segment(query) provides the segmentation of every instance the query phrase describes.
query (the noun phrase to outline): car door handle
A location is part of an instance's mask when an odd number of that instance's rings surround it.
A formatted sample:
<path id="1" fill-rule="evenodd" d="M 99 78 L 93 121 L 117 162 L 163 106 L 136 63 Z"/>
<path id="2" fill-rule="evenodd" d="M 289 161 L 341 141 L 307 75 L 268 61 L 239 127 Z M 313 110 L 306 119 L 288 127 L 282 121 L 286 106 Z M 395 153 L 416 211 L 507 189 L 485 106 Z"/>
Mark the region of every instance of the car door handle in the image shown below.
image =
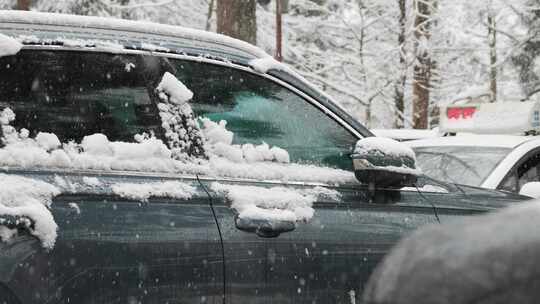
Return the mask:
<path id="1" fill-rule="evenodd" d="M 293 231 L 296 227 L 296 223 L 292 221 L 271 220 L 265 219 L 259 219 L 241 218 L 237 216 L 235 218 L 235 224 L 236 228 L 243 231 L 252 233 L 256 233 L 259 237 L 270 238 L 276 237 L 283 233 Z"/>

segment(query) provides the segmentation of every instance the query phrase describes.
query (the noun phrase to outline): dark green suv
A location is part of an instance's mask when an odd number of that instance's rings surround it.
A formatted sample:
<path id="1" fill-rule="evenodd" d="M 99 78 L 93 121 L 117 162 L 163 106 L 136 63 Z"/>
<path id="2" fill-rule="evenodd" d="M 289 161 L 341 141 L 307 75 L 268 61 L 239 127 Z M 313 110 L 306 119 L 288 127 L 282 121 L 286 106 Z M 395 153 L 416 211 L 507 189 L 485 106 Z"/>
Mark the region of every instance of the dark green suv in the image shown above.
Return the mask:
<path id="1" fill-rule="evenodd" d="M 400 237 L 419 226 L 464 215 L 481 213 L 524 198 L 504 193 L 443 183 L 420 177 L 414 187 L 380 189 L 377 185 L 359 183 L 353 171 L 351 152 L 357 141 L 373 134 L 306 81 L 253 46 L 223 36 L 169 26 L 99 18 L 4 11 L 0 13 L 0 41 L 14 50 L 0 56 L 0 299 L 9 303 L 354 303 L 373 268 Z"/>

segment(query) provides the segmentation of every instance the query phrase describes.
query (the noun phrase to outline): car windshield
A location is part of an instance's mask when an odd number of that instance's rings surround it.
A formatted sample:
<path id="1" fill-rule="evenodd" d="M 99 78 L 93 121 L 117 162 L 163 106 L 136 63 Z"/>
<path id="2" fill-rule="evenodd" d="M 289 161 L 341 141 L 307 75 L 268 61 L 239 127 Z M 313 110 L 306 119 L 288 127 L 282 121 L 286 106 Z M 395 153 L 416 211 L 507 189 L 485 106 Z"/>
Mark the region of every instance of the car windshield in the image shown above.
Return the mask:
<path id="1" fill-rule="evenodd" d="M 416 152 L 417 164 L 424 174 L 432 178 L 443 181 L 473 186 L 480 186 L 498 164 L 512 149 L 507 148 L 493 147 L 447 146 L 432 146 L 430 147 L 416 147 L 412 149 Z"/>

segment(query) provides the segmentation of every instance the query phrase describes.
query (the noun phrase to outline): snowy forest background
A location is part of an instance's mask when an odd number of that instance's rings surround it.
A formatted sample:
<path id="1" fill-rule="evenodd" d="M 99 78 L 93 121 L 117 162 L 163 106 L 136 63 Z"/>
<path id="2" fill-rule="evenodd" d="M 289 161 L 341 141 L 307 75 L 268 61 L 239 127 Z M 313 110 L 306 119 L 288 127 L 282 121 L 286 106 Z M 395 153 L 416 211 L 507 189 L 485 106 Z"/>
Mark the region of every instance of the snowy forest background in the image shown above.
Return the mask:
<path id="1" fill-rule="evenodd" d="M 439 106 L 463 97 L 484 95 L 491 102 L 519 101 L 524 99 L 539 100 L 540 80 L 540 0 L 279 0 L 282 7 L 283 60 L 331 95 L 369 128 L 431 128 L 437 126 Z M 0 0 L 0 9 L 27 9 L 39 11 L 105 16 L 172 24 L 224 33 L 256 44 L 270 54 L 276 54 L 276 0 Z"/>

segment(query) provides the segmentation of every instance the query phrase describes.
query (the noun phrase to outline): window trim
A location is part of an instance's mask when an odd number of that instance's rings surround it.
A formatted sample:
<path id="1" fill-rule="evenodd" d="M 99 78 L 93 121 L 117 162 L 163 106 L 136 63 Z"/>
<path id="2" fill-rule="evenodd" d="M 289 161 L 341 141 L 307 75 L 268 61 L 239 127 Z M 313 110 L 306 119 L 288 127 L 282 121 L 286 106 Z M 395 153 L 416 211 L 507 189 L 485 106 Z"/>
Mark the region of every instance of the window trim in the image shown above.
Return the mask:
<path id="1" fill-rule="evenodd" d="M 314 187 L 319 186 L 332 189 L 348 189 L 352 191 L 357 191 L 359 186 L 363 186 L 360 183 L 344 184 L 337 185 L 333 183 L 293 181 L 271 180 L 261 180 L 245 178 L 238 178 L 219 176 L 203 175 L 180 173 L 156 172 L 135 171 L 115 170 L 79 169 L 45 168 L 4 167 L 0 167 L 0 173 L 6 174 L 47 175 L 49 176 L 60 175 L 93 176 L 98 177 L 102 176 L 119 177 L 135 177 L 160 180 L 164 179 L 179 180 L 199 180 L 209 182 L 224 182 L 246 184 L 258 184 L 272 186 L 297 186 Z"/>

